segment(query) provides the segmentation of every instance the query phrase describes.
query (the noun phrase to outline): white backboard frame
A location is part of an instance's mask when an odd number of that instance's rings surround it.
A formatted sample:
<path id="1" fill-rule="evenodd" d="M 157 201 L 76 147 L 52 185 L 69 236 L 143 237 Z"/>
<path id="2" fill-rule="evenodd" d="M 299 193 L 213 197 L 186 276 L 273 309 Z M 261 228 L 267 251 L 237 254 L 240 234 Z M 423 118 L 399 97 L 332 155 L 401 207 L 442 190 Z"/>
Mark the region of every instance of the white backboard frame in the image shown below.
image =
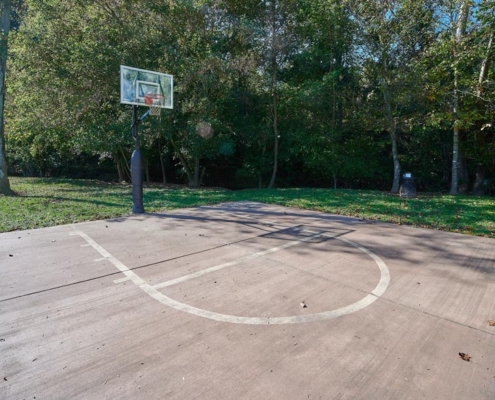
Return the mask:
<path id="1" fill-rule="evenodd" d="M 153 106 L 168 109 L 173 109 L 173 76 L 168 74 L 121 65 L 120 68 L 120 100 L 121 104 L 135 105 L 140 106 L 150 106 L 145 103 L 144 95 L 149 93 L 152 94 L 160 94 L 164 96 L 163 100 L 153 101 Z"/>

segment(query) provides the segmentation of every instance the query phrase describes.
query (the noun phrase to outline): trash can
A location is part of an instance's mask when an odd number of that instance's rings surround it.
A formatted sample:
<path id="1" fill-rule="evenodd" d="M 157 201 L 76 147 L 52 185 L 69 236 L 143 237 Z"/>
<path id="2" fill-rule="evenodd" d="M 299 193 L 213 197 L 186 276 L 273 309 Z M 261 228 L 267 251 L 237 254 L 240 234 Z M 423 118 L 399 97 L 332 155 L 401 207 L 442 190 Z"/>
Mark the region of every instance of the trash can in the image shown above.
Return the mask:
<path id="1" fill-rule="evenodd" d="M 400 197 L 405 198 L 414 198 L 417 196 L 416 193 L 416 183 L 414 178 L 411 173 L 404 173 L 401 180 L 400 191 Z"/>

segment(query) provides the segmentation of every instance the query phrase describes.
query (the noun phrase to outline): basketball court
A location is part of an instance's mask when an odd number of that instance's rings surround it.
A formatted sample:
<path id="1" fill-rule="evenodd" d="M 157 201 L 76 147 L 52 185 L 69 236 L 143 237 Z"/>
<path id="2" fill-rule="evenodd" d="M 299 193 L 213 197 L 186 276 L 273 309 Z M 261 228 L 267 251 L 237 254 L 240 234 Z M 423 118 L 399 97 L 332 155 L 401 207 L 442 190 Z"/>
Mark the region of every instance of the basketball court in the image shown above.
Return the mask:
<path id="1" fill-rule="evenodd" d="M 241 202 L 48 228 L 0 234 L 0 348 L 2 356 L 0 398 L 5 399 L 403 399 L 493 399 L 495 395 L 495 328 L 487 322 L 495 319 L 495 240 L 381 223 L 257 203 Z"/>

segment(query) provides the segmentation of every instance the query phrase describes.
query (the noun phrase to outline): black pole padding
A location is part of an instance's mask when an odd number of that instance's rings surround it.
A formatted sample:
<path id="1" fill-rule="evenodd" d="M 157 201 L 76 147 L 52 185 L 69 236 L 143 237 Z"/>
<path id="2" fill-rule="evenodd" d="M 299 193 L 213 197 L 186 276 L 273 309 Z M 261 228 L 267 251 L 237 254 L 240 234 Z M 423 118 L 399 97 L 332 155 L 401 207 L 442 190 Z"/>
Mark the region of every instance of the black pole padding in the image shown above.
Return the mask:
<path id="1" fill-rule="evenodd" d="M 138 128 L 141 121 L 141 120 L 137 118 L 137 106 L 133 104 L 132 113 L 132 136 L 135 143 L 135 149 L 137 150 L 139 149 L 139 145 Z"/>
<path id="2" fill-rule="evenodd" d="M 141 153 L 139 149 L 133 151 L 131 159 L 131 168 L 132 190 L 133 207 L 132 210 L 133 214 L 139 214 L 144 213 L 143 200 L 143 166 Z"/>
<path id="3" fill-rule="evenodd" d="M 133 207 L 132 210 L 133 214 L 139 214 L 144 213 L 143 200 L 143 179 L 144 171 L 141 152 L 140 151 L 139 146 L 138 127 L 141 120 L 137 118 L 137 106 L 133 105 L 132 126 L 132 135 L 135 142 L 135 149 L 132 154 L 131 159 L 131 170 L 132 192 Z"/>

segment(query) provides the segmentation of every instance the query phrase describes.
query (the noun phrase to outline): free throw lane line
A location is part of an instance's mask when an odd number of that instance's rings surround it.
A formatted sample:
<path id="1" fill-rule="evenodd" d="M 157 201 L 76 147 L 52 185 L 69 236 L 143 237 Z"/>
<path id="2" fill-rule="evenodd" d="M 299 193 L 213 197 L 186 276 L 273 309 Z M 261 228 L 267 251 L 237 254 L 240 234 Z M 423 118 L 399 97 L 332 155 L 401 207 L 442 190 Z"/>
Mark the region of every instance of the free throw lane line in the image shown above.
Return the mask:
<path id="1" fill-rule="evenodd" d="M 262 257 L 269 254 L 285 249 L 292 247 L 311 240 L 323 236 L 321 233 L 316 233 L 311 236 L 295 241 L 293 241 L 281 246 L 272 248 L 265 251 L 260 252 L 252 254 L 234 261 L 225 263 L 220 265 L 209 268 L 187 275 L 178 278 L 163 282 L 157 284 L 152 287 L 155 289 L 159 289 L 167 287 L 184 282 L 191 279 L 197 278 L 212 272 L 218 271 L 225 268 L 230 267 L 235 265 L 255 258 Z M 324 236 L 331 237 L 331 235 L 326 235 Z"/>
<path id="2" fill-rule="evenodd" d="M 252 325 L 291 324 L 320 321 L 334 318 L 346 315 L 364 309 L 379 299 L 386 289 L 390 281 L 390 273 L 385 263 L 375 254 L 369 250 L 347 239 L 343 239 L 338 236 L 329 236 L 353 246 L 369 255 L 377 264 L 380 270 L 381 276 L 377 285 L 373 291 L 362 299 L 347 306 L 334 310 L 313 314 L 294 316 L 270 317 L 247 317 L 222 314 L 194 307 L 177 301 L 165 295 L 147 283 L 140 277 L 112 255 L 85 233 L 73 226 L 74 233 L 82 238 L 93 248 L 110 262 L 137 286 L 142 290 L 153 298 L 161 303 L 177 310 L 186 312 L 198 316 L 221 322 L 235 323 Z"/>

